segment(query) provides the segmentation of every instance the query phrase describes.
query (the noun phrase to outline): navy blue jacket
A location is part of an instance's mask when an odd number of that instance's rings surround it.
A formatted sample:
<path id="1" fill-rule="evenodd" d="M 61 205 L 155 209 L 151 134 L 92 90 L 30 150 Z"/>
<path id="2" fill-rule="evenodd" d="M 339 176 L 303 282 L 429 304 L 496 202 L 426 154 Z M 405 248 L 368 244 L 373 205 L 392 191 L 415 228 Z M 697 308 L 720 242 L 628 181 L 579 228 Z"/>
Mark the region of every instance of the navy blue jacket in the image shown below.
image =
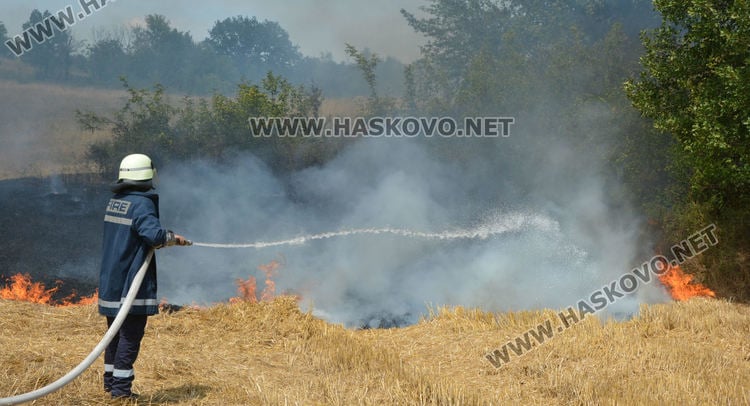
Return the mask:
<path id="1" fill-rule="evenodd" d="M 114 195 L 107 204 L 104 221 L 103 244 L 103 254 L 100 272 L 99 291 L 99 314 L 112 317 L 116 316 L 136 274 L 146 258 L 150 249 L 163 246 L 166 242 L 168 230 L 163 228 L 159 220 L 159 203 L 157 194 L 132 190 L 128 190 Z M 149 315 L 158 314 L 156 259 L 154 255 L 129 314 Z"/>

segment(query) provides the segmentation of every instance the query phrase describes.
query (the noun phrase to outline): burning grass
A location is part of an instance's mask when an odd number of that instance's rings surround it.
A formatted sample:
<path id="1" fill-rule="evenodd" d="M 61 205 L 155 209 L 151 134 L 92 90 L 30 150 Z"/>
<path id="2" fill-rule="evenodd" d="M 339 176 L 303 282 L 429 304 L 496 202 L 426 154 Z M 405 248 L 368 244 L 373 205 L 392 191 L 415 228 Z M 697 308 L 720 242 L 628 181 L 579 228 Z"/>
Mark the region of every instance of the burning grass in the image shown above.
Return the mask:
<path id="1" fill-rule="evenodd" d="M 32 282 L 30 275 L 20 273 L 9 277 L 9 283 L 5 286 L 0 288 L 0 299 L 23 301 L 34 303 L 58 306 L 86 305 L 96 303 L 98 298 L 97 293 L 83 297 L 79 297 L 75 291 L 65 298 L 59 299 L 54 298 L 63 282 L 57 280 L 57 286 L 48 290 L 42 282 Z"/>
<path id="2" fill-rule="evenodd" d="M 493 348 L 554 315 L 554 311 L 494 314 L 460 308 L 434 310 L 431 317 L 415 325 L 400 329 L 354 331 L 325 322 L 299 310 L 296 297 L 278 297 L 271 301 L 241 302 L 159 315 L 151 318 L 136 369 L 136 390 L 144 396 L 138 404 L 211 405 L 277 404 L 681 404 L 747 404 L 750 400 L 750 348 L 746 342 L 750 327 L 749 306 L 713 299 L 696 298 L 689 301 L 643 307 L 639 316 L 627 322 L 603 322 L 590 318 L 496 370 L 483 356 Z M 84 358 L 104 333 L 104 319 L 97 315 L 95 306 L 55 307 L 0 299 L 0 396 L 28 391 L 57 379 Z M 66 388 L 37 402 L 46 405 L 88 405 L 109 404 L 100 383 L 101 360 Z"/>
<path id="3" fill-rule="evenodd" d="M 696 296 L 715 297 L 715 292 L 702 284 L 693 282 L 693 276 L 682 271 L 681 266 L 670 266 L 664 274 L 659 275 L 659 279 L 667 289 L 673 299 L 680 301 L 684 301 Z"/>

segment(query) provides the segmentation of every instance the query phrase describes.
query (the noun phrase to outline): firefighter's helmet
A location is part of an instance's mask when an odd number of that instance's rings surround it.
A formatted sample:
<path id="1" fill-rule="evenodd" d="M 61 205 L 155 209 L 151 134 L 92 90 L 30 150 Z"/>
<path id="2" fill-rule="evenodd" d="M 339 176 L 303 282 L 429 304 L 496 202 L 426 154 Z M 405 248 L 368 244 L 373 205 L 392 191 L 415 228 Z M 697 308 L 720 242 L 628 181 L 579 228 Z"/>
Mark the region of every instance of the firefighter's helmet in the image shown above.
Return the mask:
<path id="1" fill-rule="evenodd" d="M 144 181 L 151 180 L 155 177 L 156 173 L 153 163 L 147 155 L 141 154 L 132 154 L 125 157 L 121 162 L 119 169 L 119 181 Z"/>

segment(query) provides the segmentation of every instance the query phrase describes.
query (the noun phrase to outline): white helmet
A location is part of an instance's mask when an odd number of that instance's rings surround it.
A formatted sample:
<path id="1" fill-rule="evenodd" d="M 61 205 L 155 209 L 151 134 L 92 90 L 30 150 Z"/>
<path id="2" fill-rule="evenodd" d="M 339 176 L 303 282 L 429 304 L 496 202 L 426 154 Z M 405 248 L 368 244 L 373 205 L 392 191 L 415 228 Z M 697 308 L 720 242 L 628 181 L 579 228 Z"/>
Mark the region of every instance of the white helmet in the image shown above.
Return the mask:
<path id="1" fill-rule="evenodd" d="M 156 171 L 151 160 L 147 155 L 141 154 L 132 154 L 125 157 L 121 162 L 119 170 L 119 181 L 127 180 L 136 181 L 144 181 L 151 180 L 156 176 Z"/>

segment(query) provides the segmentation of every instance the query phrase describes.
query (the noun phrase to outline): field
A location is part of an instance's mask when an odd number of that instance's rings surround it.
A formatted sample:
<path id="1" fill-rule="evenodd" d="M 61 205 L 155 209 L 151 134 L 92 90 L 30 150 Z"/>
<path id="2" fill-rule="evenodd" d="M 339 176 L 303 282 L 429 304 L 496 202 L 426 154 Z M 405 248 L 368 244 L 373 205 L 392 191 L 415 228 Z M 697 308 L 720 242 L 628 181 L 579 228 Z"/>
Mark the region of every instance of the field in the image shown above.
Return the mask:
<path id="1" fill-rule="evenodd" d="M 320 320 L 300 309 L 292 297 L 279 297 L 269 302 L 222 304 L 206 309 L 187 309 L 151 317 L 136 369 L 135 391 L 142 395 L 136 404 L 203 405 L 284 404 L 294 405 L 409 404 L 555 404 L 566 405 L 589 404 L 709 404 L 742 405 L 750 403 L 750 307 L 721 300 L 696 298 L 688 301 L 641 307 L 640 315 L 626 322 L 601 321 L 591 316 L 497 369 L 484 355 L 544 320 L 557 317 L 556 310 L 495 314 L 460 308 L 431 310 L 431 316 L 415 325 L 398 329 L 351 330 Z M 105 324 L 93 305 L 58 307 L 0 299 L 0 396 L 22 393 L 57 379 L 83 359 L 103 335 Z M 72 384 L 36 403 L 42 405 L 96 405 L 112 403 L 101 389 L 102 361 L 97 362 Z"/>
<path id="2" fill-rule="evenodd" d="M 0 148 L 3 158 L 0 162 L 0 180 L 24 177 L 41 177 L 55 174 L 88 173 L 95 169 L 84 158 L 89 145 L 110 135 L 105 131 L 83 131 L 75 120 L 75 110 L 90 111 L 109 116 L 124 105 L 128 95 L 124 91 L 69 87 L 50 84 L 19 83 L 10 81 L 0 81 Z M 325 99 L 321 109 L 321 115 L 337 115 L 356 114 L 361 106 L 361 100 Z M 181 99 L 180 95 L 170 95 L 170 100 L 179 107 Z"/>
<path id="3" fill-rule="evenodd" d="M 29 84 L 1 81 L 0 89 L 0 148 L 3 152 L 3 159 L 0 163 L 0 179 L 7 179 L 30 176 L 45 176 L 58 173 L 90 172 L 90 168 L 87 162 L 82 162 L 83 154 L 91 143 L 107 135 L 102 132 L 87 132 L 80 129 L 75 119 L 75 110 L 94 111 L 101 114 L 113 111 L 125 100 L 125 93 L 121 91 L 66 87 L 48 84 Z"/>
<path id="4" fill-rule="evenodd" d="M 639 315 L 625 322 L 603 321 L 590 317 L 519 356 L 512 354 L 509 360 L 497 369 L 485 356 L 546 320 L 558 320 L 558 310 L 494 314 L 465 308 L 435 308 L 419 324 L 395 329 L 353 330 L 315 318 L 291 297 L 278 297 L 269 302 L 221 304 L 205 309 L 187 309 L 151 317 L 136 369 L 136 391 L 142 394 L 141 405 L 235 405 L 258 404 L 320 405 L 383 404 L 499 405 L 512 404 L 608 405 L 635 404 L 703 404 L 750 405 L 750 306 L 721 299 L 695 298 L 685 302 L 643 306 Z M 0 151 L 0 179 L 91 171 L 82 158 L 89 144 L 108 135 L 104 133 L 87 133 L 78 128 L 74 118 L 76 108 L 110 115 L 122 105 L 126 93 L 114 90 L 80 89 L 49 85 L 0 82 Z M 80 362 L 102 337 L 105 324 L 93 305 L 59 307 L 0 299 L 0 397 L 26 392 L 56 380 Z M 69 386 L 35 403 L 41 405 L 99 405 L 112 403 L 101 388 L 102 363 L 101 359 Z M 87 227 L 78 217 L 44 217 L 24 210 L 26 194 L 9 193 L 3 202 L 9 227 L 18 221 L 11 214 L 23 211 L 36 221 L 76 221 L 79 230 Z M 48 239 L 54 234 L 37 235 L 41 227 L 27 227 L 5 242 L 14 264 L 29 256 L 21 244 Z M 322 109 L 324 115 L 357 115 L 360 101 L 327 100 Z M 34 247 L 27 249 L 39 257 L 56 258 Z M 20 181 L 5 183 L 8 188 L 26 185 Z M 67 238 L 65 244 L 79 244 L 78 239 Z M 54 195 L 63 204 L 67 195 Z"/>

